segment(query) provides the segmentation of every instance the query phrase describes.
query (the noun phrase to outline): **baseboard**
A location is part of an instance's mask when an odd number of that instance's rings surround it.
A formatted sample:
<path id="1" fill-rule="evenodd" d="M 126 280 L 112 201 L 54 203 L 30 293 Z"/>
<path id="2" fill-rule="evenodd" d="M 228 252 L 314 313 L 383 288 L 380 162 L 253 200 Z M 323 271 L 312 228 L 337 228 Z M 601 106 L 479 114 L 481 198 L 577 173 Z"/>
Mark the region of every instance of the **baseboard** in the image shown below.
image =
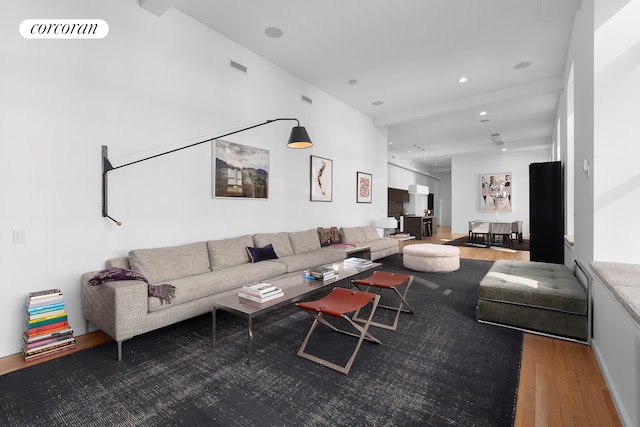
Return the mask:
<path id="1" fill-rule="evenodd" d="M 608 388 L 612 396 L 612 398 L 622 425 L 626 427 L 634 427 L 628 415 L 624 409 L 619 403 L 619 393 L 614 382 L 610 380 L 611 376 L 606 364 L 603 363 L 603 359 L 599 349 L 597 341 L 594 336 L 591 341 L 591 346 Z M 636 347 L 638 344 L 636 341 Z"/>

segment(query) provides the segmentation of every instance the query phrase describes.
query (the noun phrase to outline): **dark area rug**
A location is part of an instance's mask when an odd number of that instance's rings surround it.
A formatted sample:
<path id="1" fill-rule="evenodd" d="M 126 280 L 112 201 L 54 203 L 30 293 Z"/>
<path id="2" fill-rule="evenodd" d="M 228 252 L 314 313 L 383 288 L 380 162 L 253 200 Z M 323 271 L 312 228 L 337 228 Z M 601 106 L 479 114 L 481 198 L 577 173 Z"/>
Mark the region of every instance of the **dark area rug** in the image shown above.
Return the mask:
<path id="1" fill-rule="evenodd" d="M 210 315 L 201 316 L 124 342 L 124 361 L 115 362 L 116 344 L 112 342 L 4 375 L 0 379 L 0 418 L 6 426 L 174 426 L 338 426 L 512 426 L 521 358 L 522 336 L 521 332 L 478 323 L 475 318 L 478 284 L 492 262 L 462 259 L 460 271 L 452 273 L 417 273 L 407 299 L 417 313 L 402 314 L 397 332 L 373 328 L 369 331 L 382 341 L 382 346 L 365 341 L 348 376 L 296 356 L 296 352 L 312 322 L 310 316 L 294 306 L 254 320 L 254 361 L 251 367 L 246 364 L 246 324 L 239 318 L 224 312 L 218 314 L 216 348 L 211 343 L 212 329 Z M 356 339 L 324 329 L 310 349 L 335 357 L 351 349 Z M 383 260 L 386 270 L 403 272 L 401 257 L 391 256 Z"/>
<path id="2" fill-rule="evenodd" d="M 469 247 L 490 247 L 491 249 L 502 250 L 513 250 L 530 251 L 530 243 L 529 239 L 523 239 L 521 243 L 516 239 L 512 239 L 512 244 L 510 247 L 508 244 L 502 245 L 498 241 L 499 245 L 489 246 L 483 244 L 479 238 L 474 242 L 469 242 L 468 237 L 464 237 L 458 238 L 442 244 L 447 245 Z"/>

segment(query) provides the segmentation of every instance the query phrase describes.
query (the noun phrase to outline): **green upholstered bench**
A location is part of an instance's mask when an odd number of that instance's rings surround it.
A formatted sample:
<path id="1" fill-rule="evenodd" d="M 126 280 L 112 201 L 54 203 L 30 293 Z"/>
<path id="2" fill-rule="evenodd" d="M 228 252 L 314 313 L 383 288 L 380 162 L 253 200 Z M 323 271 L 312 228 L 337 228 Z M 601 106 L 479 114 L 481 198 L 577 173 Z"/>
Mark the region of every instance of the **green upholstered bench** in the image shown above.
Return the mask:
<path id="1" fill-rule="evenodd" d="M 522 330 L 534 333 L 587 343 L 589 342 L 589 303 L 588 280 L 585 288 L 566 266 L 552 263 L 500 260 L 495 262 L 480 283 L 477 311 L 478 321 Z"/>

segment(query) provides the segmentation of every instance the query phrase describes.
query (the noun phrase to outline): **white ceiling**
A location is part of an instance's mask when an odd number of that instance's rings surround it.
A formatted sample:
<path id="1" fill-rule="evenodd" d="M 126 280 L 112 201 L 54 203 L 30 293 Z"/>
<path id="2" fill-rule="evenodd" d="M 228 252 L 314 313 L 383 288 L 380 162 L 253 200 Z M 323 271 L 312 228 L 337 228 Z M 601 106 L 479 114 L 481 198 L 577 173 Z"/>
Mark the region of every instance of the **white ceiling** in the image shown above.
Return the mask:
<path id="1" fill-rule="evenodd" d="M 579 8 L 580 0 L 185 0 L 141 0 L 143 7 L 158 14 L 172 6 L 372 118 L 377 126 L 389 126 L 389 149 L 403 159 L 410 159 L 425 171 L 447 170 L 451 154 L 496 149 L 491 135 L 499 132 L 508 150 L 550 145 L 556 109 L 562 87 L 564 70 L 574 15 Z M 284 33 L 278 38 L 269 38 L 264 31 L 269 27 L 277 27 Z M 531 66 L 517 70 L 514 65 L 529 61 Z M 467 83 L 457 83 L 461 76 L 469 78 Z M 348 83 L 352 79 L 359 81 L 354 85 Z M 371 104 L 382 100 L 382 105 Z"/>

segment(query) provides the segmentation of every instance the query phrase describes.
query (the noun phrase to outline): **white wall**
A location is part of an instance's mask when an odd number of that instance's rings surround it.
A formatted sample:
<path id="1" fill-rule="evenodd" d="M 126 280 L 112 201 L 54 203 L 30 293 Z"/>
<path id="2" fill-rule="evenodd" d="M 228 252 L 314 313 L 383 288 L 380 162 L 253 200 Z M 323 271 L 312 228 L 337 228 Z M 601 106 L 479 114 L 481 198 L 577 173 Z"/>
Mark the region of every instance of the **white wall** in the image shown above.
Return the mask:
<path id="1" fill-rule="evenodd" d="M 637 114 L 640 110 L 640 15 L 640 0 L 607 2 L 598 0 L 595 9 L 594 60 L 595 64 L 594 77 L 594 140 L 593 209 L 594 259 L 600 261 L 610 261 L 640 264 L 640 247 L 637 243 L 640 238 L 640 229 L 636 226 L 640 205 L 640 170 L 638 166 L 640 125 Z M 610 232 L 612 224 L 627 224 L 622 235 Z M 613 9 L 612 3 L 618 6 Z"/>
<path id="2" fill-rule="evenodd" d="M 523 233 L 526 237 L 529 233 L 529 163 L 550 161 L 550 149 L 539 149 L 526 151 L 483 153 L 476 153 L 456 156 L 452 158 L 451 186 L 453 195 L 452 206 L 452 233 L 468 233 L 468 221 L 473 220 L 498 221 L 507 222 L 523 220 Z M 511 172 L 513 193 L 512 200 L 513 212 L 481 212 L 480 174 Z"/>
<path id="3" fill-rule="evenodd" d="M 2 206 L 0 210 L 1 314 L 0 356 L 19 352 L 24 323 L 24 300 L 28 291 L 58 287 L 64 291 L 70 321 L 77 334 L 85 333 L 80 300 L 80 274 L 103 268 L 105 259 L 128 254 L 129 249 L 179 244 L 261 231 L 293 231 L 325 226 L 345 226 L 367 224 L 386 215 L 387 159 L 386 129 L 375 128 L 370 119 L 172 8 L 159 18 L 139 7 L 137 1 L 109 2 L 96 0 L 22 1 L 10 0 L 0 5 L 0 181 L 2 185 Z M 101 145 L 106 144 L 114 166 L 191 142 L 277 117 L 297 117 L 309 132 L 315 146 L 307 150 L 288 150 L 285 144 L 293 122 L 278 122 L 225 139 L 269 150 L 270 186 L 269 200 L 228 200 L 210 198 L 211 146 L 207 144 L 109 173 L 109 214 L 124 223 L 120 228 L 101 216 Z M 21 20 L 33 18 L 86 18 L 105 19 L 111 31 L 103 40 L 26 40 L 18 34 Z M 311 154 L 333 159 L 333 203 L 309 202 L 309 158 Z M 356 171 L 373 174 L 373 204 L 356 204 Z M 26 244 L 13 244 L 12 233 L 15 229 L 26 230 Z M 230 57 L 248 67 L 248 76 L 228 67 Z M 313 98 L 313 106 L 300 102 L 301 93 Z"/>
<path id="4" fill-rule="evenodd" d="M 452 221 L 452 192 L 451 171 L 447 172 L 442 172 L 438 174 L 441 176 L 440 187 L 440 198 L 435 200 L 436 209 L 439 209 L 438 224 L 451 227 Z"/>
<path id="5" fill-rule="evenodd" d="M 640 249 L 635 242 L 640 238 L 640 230 L 630 225 L 635 223 L 640 202 L 640 177 L 636 163 L 640 150 L 636 142 L 640 129 L 636 114 L 640 107 L 640 31 L 637 24 L 640 19 L 640 0 L 584 0 L 575 20 L 565 72 L 565 82 L 569 82 L 572 65 L 574 69 L 574 158 L 566 158 L 574 167 L 575 238 L 574 257 L 586 265 L 593 260 L 638 264 Z M 594 280 L 592 293 L 594 330 L 592 345 L 614 400 L 623 425 L 636 426 L 640 421 L 638 399 L 640 395 L 638 369 L 640 326 L 631 319 L 598 280 Z M 566 104 L 560 103 L 557 117 L 564 121 L 569 114 Z M 583 160 L 589 161 L 589 177 L 583 170 Z M 625 230 L 622 234 L 611 232 L 612 227 Z M 561 143 L 566 144 L 566 132 Z"/>
<path id="6" fill-rule="evenodd" d="M 640 237 L 640 229 L 629 225 L 636 224 L 640 205 L 640 175 L 637 160 L 640 155 L 640 147 L 637 142 L 640 129 L 637 112 L 640 108 L 640 0 L 624 1 L 595 0 L 593 41 L 594 45 L 593 142 L 594 169 L 591 182 L 593 199 L 593 260 L 640 264 L 640 249 L 636 243 Z M 595 280 L 594 299 L 594 348 L 606 377 L 624 425 L 640 425 L 640 388 L 638 361 L 640 357 L 640 325 L 631 320 L 603 289 L 599 282 Z M 606 230 L 613 225 L 626 225 L 624 235 L 614 236 Z"/>
<path id="7" fill-rule="evenodd" d="M 593 89 L 594 82 L 593 77 L 593 0 L 584 0 L 581 9 L 576 15 L 565 71 L 565 82 L 568 83 L 572 63 L 574 68 L 574 159 L 565 159 L 574 162 L 574 258 L 579 260 L 586 264 L 593 259 L 594 242 L 593 205 L 593 178 L 597 174 L 598 164 L 594 159 L 593 144 L 593 112 L 594 108 Z M 584 159 L 588 160 L 591 166 L 589 179 L 582 169 L 582 163 Z M 566 108 L 560 111 L 560 116 L 567 116 Z M 562 145 L 566 145 L 566 133 L 563 137 Z"/>
<path id="8" fill-rule="evenodd" d="M 442 181 L 442 177 L 421 172 L 411 167 L 403 167 L 393 163 L 389 163 L 387 167 L 388 171 L 388 187 L 408 190 L 409 185 L 417 184 L 428 186 L 430 193 L 434 194 L 434 208 L 435 214 L 438 218 L 438 225 L 450 226 L 450 216 L 442 215 L 447 213 L 450 205 L 450 188 L 443 191 Z M 447 176 L 450 174 L 446 173 L 443 175 Z M 389 153 L 390 156 L 394 154 Z"/>

